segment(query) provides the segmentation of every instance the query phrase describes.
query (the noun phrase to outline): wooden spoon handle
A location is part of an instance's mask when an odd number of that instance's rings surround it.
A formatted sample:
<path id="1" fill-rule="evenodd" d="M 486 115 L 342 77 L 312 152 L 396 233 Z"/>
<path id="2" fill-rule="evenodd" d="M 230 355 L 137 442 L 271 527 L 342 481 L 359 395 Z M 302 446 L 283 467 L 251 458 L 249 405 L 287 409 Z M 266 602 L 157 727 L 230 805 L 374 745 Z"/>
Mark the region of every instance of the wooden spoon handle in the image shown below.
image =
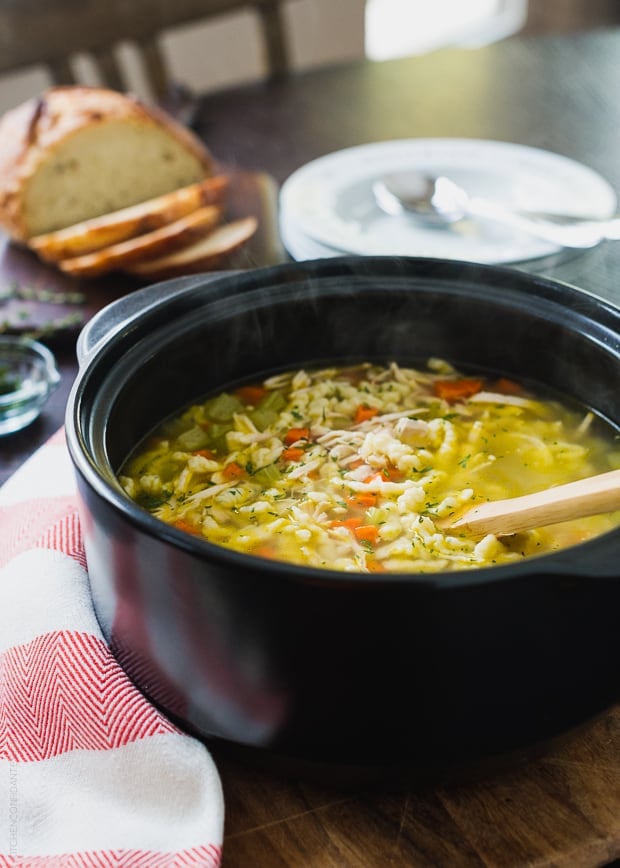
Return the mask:
<path id="1" fill-rule="evenodd" d="M 620 509 L 620 469 L 608 472 L 531 494 L 483 504 L 468 511 L 456 521 L 450 524 L 450 528 L 466 531 L 475 535 L 483 536 L 487 534 L 506 535 L 582 517 L 609 512 Z"/>

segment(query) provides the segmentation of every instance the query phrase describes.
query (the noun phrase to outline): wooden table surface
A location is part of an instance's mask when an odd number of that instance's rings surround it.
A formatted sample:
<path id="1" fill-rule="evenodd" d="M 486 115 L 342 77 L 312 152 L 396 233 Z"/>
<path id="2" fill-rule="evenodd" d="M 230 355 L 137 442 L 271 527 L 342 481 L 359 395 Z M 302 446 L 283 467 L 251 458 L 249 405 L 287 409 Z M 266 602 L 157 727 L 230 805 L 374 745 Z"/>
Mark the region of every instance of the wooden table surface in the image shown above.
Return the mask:
<path id="1" fill-rule="evenodd" d="M 552 150 L 590 165 L 620 189 L 620 29 L 566 36 L 516 37 L 482 49 L 442 51 L 429 56 L 379 63 L 363 62 L 300 74 L 276 83 L 254 85 L 206 96 L 198 105 L 195 126 L 217 158 L 233 170 L 235 177 L 229 213 L 258 213 L 262 231 L 239 265 L 246 267 L 277 261 L 284 256 L 277 235 L 277 185 L 306 161 L 341 148 L 374 141 L 411 137 L 466 137 L 508 141 Z M 226 802 L 224 868 L 307 866 L 326 868 L 382 868 L 386 866 L 574 868 L 609 865 L 620 857 L 620 705 L 548 749 L 542 757 L 473 782 L 422 788 L 412 781 L 396 786 L 346 788 L 287 778 L 273 770 L 258 770 L 213 749 L 223 782 Z M 0 294 L 12 293 L 15 287 L 52 291 L 52 301 L 65 301 L 58 293 L 81 292 L 86 303 L 66 304 L 0 301 L 0 324 L 8 318 L 20 330 L 48 317 L 69 314 L 82 322 L 105 304 L 140 286 L 128 279 L 68 280 L 4 241 L 0 241 Z M 27 429 L 0 441 L 0 483 L 63 423 L 67 397 L 75 371 L 75 325 L 49 342 L 58 357 L 63 379 L 42 417 Z M 620 304 L 620 245 L 609 243 L 548 272 Z"/>

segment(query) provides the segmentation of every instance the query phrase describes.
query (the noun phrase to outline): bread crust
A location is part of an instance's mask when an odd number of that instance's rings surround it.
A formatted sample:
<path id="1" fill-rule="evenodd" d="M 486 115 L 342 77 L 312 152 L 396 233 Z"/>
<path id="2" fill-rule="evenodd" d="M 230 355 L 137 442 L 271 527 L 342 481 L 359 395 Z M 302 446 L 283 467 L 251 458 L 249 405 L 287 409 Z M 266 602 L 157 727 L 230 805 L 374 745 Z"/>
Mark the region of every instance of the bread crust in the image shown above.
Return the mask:
<path id="1" fill-rule="evenodd" d="M 73 225 L 64 229 L 31 238 L 27 243 L 42 259 L 53 262 L 94 252 L 155 230 L 171 223 L 206 205 L 222 203 L 230 179 L 223 175 L 214 175 L 199 183 L 187 186 L 136 205 Z"/>
<path id="2" fill-rule="evenodd" d="M 202 238 L 221 220 L 222 208 L 217 205 L 210 205 L 198 209 L 186 216 L 161 228 L 82 256 L 71 257 L 60 261 L 57 266 L 64 272 L 78 277 L 96 277 L 111 271 L 123 269 L 134 263 L 173 252 Z"/>
<path id="3" fill-rule="evenodd" d="M 154 258 L 149 258 L 135 264 L 129 264 L 123 270 L 142 278 L 152 280 L 163 280 L 182 275 L 212 270 L 225 263 L 230 256 L 247 242 L 255 234 L 258 224 L 257 218 L 251 216 L 221 225 L 207 233 L 205 237 L 172 253 Z"/>
<path id="4" fill-rule="evenodd" d="M 153 106 L 147 106 L 135 97 L 105 88 L 74 86 L 58 86 L 44 91 L 40 97 L 32 99 L 5 113 L 0 120 L 0 223 L 13 239 L 26 242 L 30 233 L 26 221 L 24 202 L 24 191 L 28 181 L 46 158 L 67 139 L 83 129 L 112 121 L 127 120 L 163 128 L 194 156 L 203 169 L 205 176 L 212 173 L 213 162 L 210 152 L 196 136 L 163 111 Z"/>

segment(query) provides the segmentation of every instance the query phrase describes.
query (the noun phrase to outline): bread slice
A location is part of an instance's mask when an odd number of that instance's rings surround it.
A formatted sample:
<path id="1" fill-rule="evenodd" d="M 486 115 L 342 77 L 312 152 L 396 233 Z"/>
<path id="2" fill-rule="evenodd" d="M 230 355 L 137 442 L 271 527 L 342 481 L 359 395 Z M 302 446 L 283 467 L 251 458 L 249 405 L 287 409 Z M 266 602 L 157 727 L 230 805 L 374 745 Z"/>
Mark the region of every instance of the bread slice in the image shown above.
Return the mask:
<path id="1" fill-rule="evenodd" d="M 226 262 L 227 258 L 246 243 L 256 232 L 258 222 L 255 217 L 247 217 L 218 227 L 203 238 L 170 254 L 132 264 L 122 269 L 134 275 L 151 280 L 162 280 L 182 275 L 212 270 Z"/>
<path id="2" fill-rule="evenodd" d="M 41 258 L 53 262 L 93 252 L 154 230 L 178 220 L 202 206 L 221 202 L 229 182 L 228 176 L 218 175 L 135 205 L 79 223 L 58 231 L 31 238 L 27 243 Z"/>
<path id="3" fill-rule="evenodd" d="M 198 182 L 213 173 L 213 161 L 208 150 L 196 136 L 166 113 L 153 106 L 147 106 L 131 96 L 104 88 L 75 86 L 51 87 L 38 98 L 30 100 L 7 112 L 0 120 L 0 224 L 13 239 L 22 241 L 116 211 Z"/>
<path id="4" fill-rule="evenodd" d="M 122 269 L 143 260 L 168 254 L 201 238 L 221 220 L 222 206 L 210 205 L 198 209 L 186 216 L 161 228 L 82 256 L 71 257 L 60 261 L 57 266 L 64 272 L 75 276 L 88 277 L 96 277 L 111 271 Z"/>

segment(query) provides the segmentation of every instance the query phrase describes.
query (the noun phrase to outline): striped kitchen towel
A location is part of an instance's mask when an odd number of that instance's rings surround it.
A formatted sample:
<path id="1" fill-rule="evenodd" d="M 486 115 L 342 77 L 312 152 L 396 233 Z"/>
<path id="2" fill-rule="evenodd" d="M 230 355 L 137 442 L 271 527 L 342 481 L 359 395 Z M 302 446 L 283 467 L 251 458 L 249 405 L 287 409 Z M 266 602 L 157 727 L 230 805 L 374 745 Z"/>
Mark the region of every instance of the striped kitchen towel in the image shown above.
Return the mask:
<path id="1" fill-rule="evenodd" d="M 102 636 L 93 611 L 76 504 L 73 474 L 62 430 L 21 467 L 0 490 L 0 866 L 102 866 L 203 866 L 213 868 L 221 863 L 224 806 L 219 776 L 206 747 L 174 726 L 141 695 L 116 662 Z"/>

